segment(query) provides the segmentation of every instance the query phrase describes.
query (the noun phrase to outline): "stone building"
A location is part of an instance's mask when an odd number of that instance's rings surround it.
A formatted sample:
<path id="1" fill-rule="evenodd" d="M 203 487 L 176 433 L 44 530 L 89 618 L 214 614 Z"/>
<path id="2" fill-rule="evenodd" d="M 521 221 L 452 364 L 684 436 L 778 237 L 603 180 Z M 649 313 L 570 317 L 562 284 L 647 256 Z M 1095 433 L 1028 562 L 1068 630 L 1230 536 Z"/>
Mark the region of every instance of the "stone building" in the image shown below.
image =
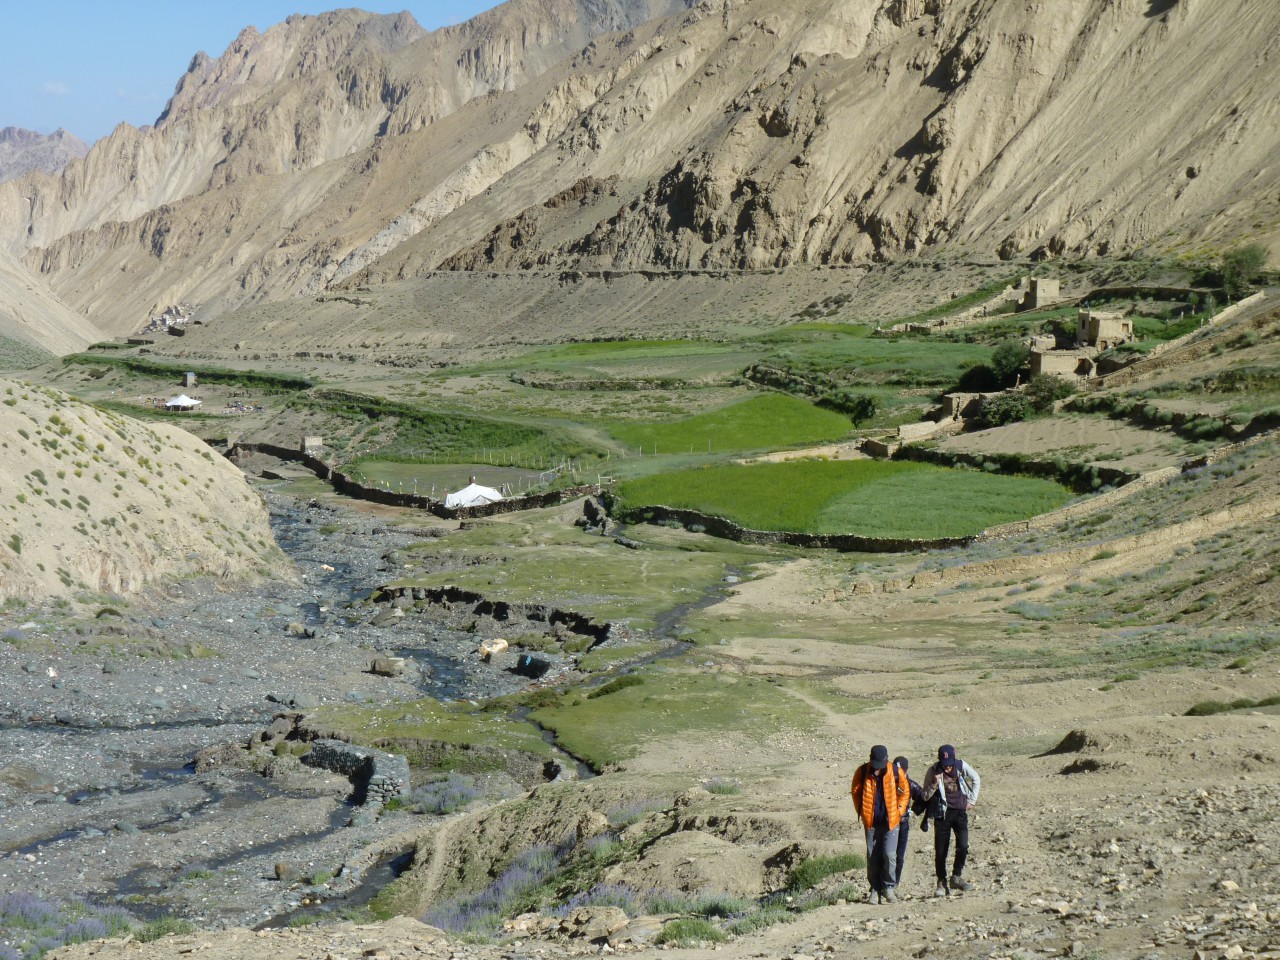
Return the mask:
<path id="1" fill-rule="evenodd" d="M 1082 308 L 1077 315 L 1077 345 L 1082 346 L 1089 346 L 1101 352 L 1131 341 L 1135 339 L 1133 321 L 1120 313 L 1096 311 L 1089 308 Z"/>

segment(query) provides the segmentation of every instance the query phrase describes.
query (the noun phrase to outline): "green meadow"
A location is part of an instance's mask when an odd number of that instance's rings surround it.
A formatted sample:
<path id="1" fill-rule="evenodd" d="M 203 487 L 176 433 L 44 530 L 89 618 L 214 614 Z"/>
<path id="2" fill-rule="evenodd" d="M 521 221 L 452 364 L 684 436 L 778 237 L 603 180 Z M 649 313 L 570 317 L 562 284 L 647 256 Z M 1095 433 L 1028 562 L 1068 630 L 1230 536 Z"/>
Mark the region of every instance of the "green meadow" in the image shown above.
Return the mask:
<path id="1" fill-rule="evenodd" d="M 634 756 L 643 742 L 680 735 L 704 736 L 715 733 L 736 733 L 752 739 L 768 737 L 786 729 L 803 729 L 816 723 L 817 714 L 807 703 L 762 678 L 709 672 L 686 661 L 671 661 L 668 667 L 648 671 L 640 682 L 594 698 L 575 698 L 531 711 L 529 717 L 545 729 L 553 731 L 560 746 L 599 770 Z"/>
<path id="2" fill-rule="evenodd" d="M 658 505 L 695 510 L 728 519 L 752 529 L 835 534 L 843 533 L 886 538 L 936 538 L 974 535 L 989 527 L 1056 509 L 1072 497 L 1067 488 L 1049 480 L 939 467 L 922 463 L 869 461 L 804 461 L 751 465 L 729 464 L 639 478 L 619 484 L 618 496 L 627 509 Z"/>
<path id="3" fill-rule="evenodd" d="M 853 426 L 846 416 L 818 408 L 804 400 L 780 393 L 769 393 L 751 397 L 738 403 L 683 419 L 658 423 L 615 422 L 609 426 L 610 434 L 627 448 L 642 451 L 644 455 L 662 454 L 742 452 L 800 446 L 837 440 L 846 436 Z"/>

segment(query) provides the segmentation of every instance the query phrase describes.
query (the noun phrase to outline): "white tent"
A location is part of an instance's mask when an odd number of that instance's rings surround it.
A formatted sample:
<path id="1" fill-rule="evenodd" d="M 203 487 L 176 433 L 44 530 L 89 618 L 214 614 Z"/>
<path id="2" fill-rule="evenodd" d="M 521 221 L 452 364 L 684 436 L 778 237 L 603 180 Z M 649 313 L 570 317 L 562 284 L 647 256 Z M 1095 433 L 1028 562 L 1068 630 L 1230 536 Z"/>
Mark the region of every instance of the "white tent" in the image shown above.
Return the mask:
<path id="1" fill-rule="evenodd" d="M 184 394 L 178 396 L 167 401 L 165 405 L 166 409 L 171 410 L 188 410 L 193 409 L 202 403 L 202 401 L 193 399 Z"/>
<path id="2" fill-rule="evenodd" d="M 456 492 L 447 494 L 445 500 L 445 507 L 449 509 L 478 506 L 501 501 L 503 498 L 500 492 L 490 487 L 479 485 L 473 478 L 471 484 Z"/>

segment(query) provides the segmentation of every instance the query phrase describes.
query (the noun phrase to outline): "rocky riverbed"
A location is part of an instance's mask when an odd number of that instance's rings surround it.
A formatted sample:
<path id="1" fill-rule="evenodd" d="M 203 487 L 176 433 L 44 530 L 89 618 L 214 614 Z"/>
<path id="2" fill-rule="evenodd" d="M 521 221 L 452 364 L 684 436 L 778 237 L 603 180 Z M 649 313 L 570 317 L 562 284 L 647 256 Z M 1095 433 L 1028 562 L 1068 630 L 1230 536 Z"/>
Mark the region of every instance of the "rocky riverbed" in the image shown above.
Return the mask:
<path id="1" fill-rule="evenodd" d="M 370 514 L 269 494 L 278 541 L 297 565 L 276 580 L 246 590 L 211 581 L 176 582 L 154 597 L 105 603 L 92 615 L 71 616 L 65 609 L 24 610 L 6 619 L 0 666 L 0 892 L 24 891 L 56 899 L 82 894 L 96 903 L 123 906 L 140 918 L 176 914 L 205 927 L 254 926 L 308 902 L 350 895 L 403 846 L 396 838 L 422 821 L 403 811 L 379 814 L 354 806 L 350 781 L 281 755 L 259 772 L 194 763 L 199 752 L 223 744 L 244 744 L 281 712 L 338 702 L 380 703 L 428 694 L 440 698 L 480 698 L 520 688 L 528 679 L 476 656 L 477 638 L 447 614 L 418 614 L 388 629 L 376 607 L 347 605 L 399 572 L 396 551 L 440 531 L 396 528 Z M 405 672 L 397 677 L 370 672 L 375 657 L 407 653 Z"/>

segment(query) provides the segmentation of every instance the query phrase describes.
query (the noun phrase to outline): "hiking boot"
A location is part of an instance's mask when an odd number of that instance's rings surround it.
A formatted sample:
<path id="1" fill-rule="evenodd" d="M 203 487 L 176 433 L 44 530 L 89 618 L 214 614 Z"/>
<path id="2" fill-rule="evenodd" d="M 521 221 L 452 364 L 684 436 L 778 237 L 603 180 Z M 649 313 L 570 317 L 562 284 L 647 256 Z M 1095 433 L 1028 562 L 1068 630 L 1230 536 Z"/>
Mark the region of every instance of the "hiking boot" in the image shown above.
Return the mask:
<path id="1" fill-rule="evenodd" d="M 935 897 L 940 898 L 944 898 L 948 896 L 948 890 L 945 882 L 940 881 L 935 890 Z"/>
<path id="2" fill-rule="evenodd" d="M 891 904 L 896 903 L 898 899 L 893 887 L 888 887 L 883 892 L 881 896 L 882 902 Z"/>
<path id="3" fill-rule="evenodd" d="M 950 879 L 950 885 L 951 889 L 959 891 L 966 891 L 971 889 L 971 884 L 958 875 L 953 875 Z"/>

